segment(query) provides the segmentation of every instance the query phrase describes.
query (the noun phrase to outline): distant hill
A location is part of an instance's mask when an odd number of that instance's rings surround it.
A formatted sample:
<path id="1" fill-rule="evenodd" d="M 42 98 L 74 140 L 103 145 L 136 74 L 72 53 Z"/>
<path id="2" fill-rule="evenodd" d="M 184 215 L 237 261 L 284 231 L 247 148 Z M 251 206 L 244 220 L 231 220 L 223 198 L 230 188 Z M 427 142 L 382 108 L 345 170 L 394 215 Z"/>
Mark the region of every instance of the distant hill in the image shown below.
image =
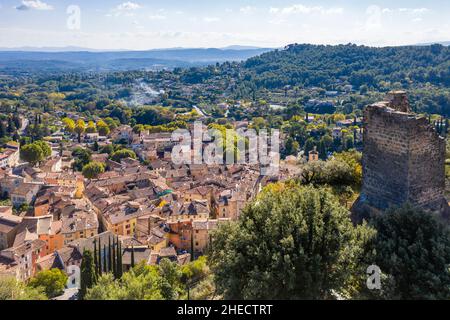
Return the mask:
<path id="1" fill-rule="evenodd" d="M 385 82 L 393 83 L 397 82 L 408 86 L 412 83 L 430 83 L 443 86 L 450 86 L 450 47 L 440 45 L 389 47 L 377 48 L 350 44 L 333 46 L 325 45 L 293 44 L 288 46 L 284 49 L 271 51 L 249 59 L 242 63 L 240 72 L 245 79 L 260 88 L 281 88 L 287 85 L 313 86 L 326 87 L 339 81 L 349 83 L 358 88 L 362 85 L 366 85 L 378 88 Z"/>
<path id="2" fill-rule="evenodd" d="M 22 51 L 15 51 L 10 49 L 6 49 L 0 52 L 0 71 L 13 73 L 48 71 L 105 71 L 146 70 L 181 67 L 200 66 L 215 63 L 221 63 L 227 61 L 242 61 L 265 52 L 272 50 L 268 48 L 255 48 L 237 47 L 220 49 L 214 48 L 197 48 L 189 49 L 183 48 L 163 49 L 143 51 L 109 51 L 105 52 L 87 51 L 83 51 L 83 48 L 68 47 L 74 51 L 57 51 L 58 48 L 41 48 L 43 51 L 33 51 L 34 48 L 28 48 Z"/>
<path id="3" fill-rule="evenodd" d="M 419 45 L 426 46 L 434 44 L 439 44 L 445 46 L 450 46 L 450 41 L 443 41 L 442 42 L 438 42 L 422 43 L 417 45 Z"/>

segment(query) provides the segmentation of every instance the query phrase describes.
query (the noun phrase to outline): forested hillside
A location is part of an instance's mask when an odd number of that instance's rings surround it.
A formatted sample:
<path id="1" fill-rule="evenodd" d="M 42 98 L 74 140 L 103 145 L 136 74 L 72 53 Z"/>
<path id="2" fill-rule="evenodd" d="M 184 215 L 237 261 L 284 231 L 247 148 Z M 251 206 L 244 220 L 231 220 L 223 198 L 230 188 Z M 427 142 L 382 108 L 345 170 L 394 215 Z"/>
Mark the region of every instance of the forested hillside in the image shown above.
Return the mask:
<path id="1" fill-rule="evenodd" d="M 265 97 L 261 92 L 292 89 L 297 92 L 303 89 L 310 90 L 316 87 L 326 90 L 343 90 L 344 86 L 351 87 L 351 91 L 365 95 L 369 92 L 376 93 L 384 93 L 393 89 L 407 89 L 413 106 L 416 112 L 433 113 L 450 116 L 450 47 L 441 45 L 393 47 L 377 48 L 350 44 L 334 46 L 299 44 L 292 44 L 281 50 L 274 50 L 249 59 L 241 63 L 226 63 L 219 66 L 202 68 L 192 68 L 183 72 L 181 78 L 186 83 L 227 83 L 229 91 L 237 98 Z"/>
<path id="2" fill-rule="evenodd" d="M 259 87 L 272 88 L 279 88 L 287 85 L 320 86 L 334 84 L 337 79 L 346 81 L 355 86 L 367 85 L 382 90 L 385 86 L 385 82 L 398 82 L 405 86 L 429 82 L 434 85 L 445 86 L 450 85 L 450 48 L 439 45 L 425 46 L 394 47 L 376 48 L 352 45 L 327 46 L 305 45 L 290 45 L 284 50 L 277 50 L 249 59 L 243 64 L 243 68 L 252 81 Z"/>

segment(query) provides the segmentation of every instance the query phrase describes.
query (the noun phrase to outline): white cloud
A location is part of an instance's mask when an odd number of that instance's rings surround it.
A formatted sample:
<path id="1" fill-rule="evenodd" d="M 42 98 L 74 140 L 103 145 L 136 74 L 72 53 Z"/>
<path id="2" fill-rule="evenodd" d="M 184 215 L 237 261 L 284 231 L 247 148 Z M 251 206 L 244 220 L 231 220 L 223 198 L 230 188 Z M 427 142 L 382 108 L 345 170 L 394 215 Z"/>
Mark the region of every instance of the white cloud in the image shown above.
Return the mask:
<path id="1" fill-rule="evenodd" d="M 429 11 L 429 9 L 425 8 L 400 8 L 399 11 L 401 12 L 405 12 L 413 14 L 420 14 L 425 13 Z"/>
<path id="2" fill-rule="evenodd" d="M 148 18 L 151 20 L 165 20 L 167 17 L 165 15 L 161 15 L 157 14 L 158 15 L 150 15 Z"/>
<path id="3" fill-rule="evenodd" d="M 216 22 L 220 21 L 220 18 L 216 17 L 207 17 L 203 18 L 203 21 L 209 23 Z"/>
<path id="4" fill-rule="evenodd" d="M 15 7 L 15 9 L 22 11 L 27 10 L 33 9 L 36 10 L 51 10 L 55 9 L 50 5 L 44 2 L 42 2 L 39 0 L 23 0 L 21 5 Z"/>
<path id="5" fill-rule="evenodd" d="M 271 7 L 269 10 L 269 11 L 271 14 L 275 14 L 279 12 L 281 10 L 279 8 Z"/>
<path id="6" fill-rule="evenodd" d="M 106 14 L 107 17 L 109 17 L 116 16 L 114 17 L 124 16 L 131 17 L 135 15 L 134 12 L 137 10 L 143 8 L 140 4 L 129 1 L 120 4 L 115 7 L 115 8 L 111 9 L 110 13 Z"/>
<path id="7" fill-rule="evenodd" d="M 238 10 L 242 13 L 247 14 L 252 12 L 257 8 L 250 6 L 244 6 L 246 7 L 242 7 Z"/>
<path id="8" fill-rule="evenodd" d="M 129 1 L 121 4 L 116 7 L 116 10 L 121 11 L 127 11 L 136 10 L 142 8 L 142 6 L 136 3 L 134 3 Z"/>
<path id="9" fill-rule="evenodd" d="M 425 13 L 430 12 L 431 10 L 427 8 L 399 8 L 395 9 L 391 8 L 383 8 L 381 12 L 387 14 L 400 13 L 416 15 L 421 15 Z"/>
<path id="10" fill-rule="evenodd" d="M 296 4 L 291 6 L 282 8 L 277 8 L 271 7 L 269 10 L 270 13 L 275 14 L 281 14 L 285 15 L 296 14 L 317 14 L 328 15 L 341 14 L 344 12 L 344 8 L 333 7 L 327 8 L 320 6 L 307 6 L 300 4 Z"/>

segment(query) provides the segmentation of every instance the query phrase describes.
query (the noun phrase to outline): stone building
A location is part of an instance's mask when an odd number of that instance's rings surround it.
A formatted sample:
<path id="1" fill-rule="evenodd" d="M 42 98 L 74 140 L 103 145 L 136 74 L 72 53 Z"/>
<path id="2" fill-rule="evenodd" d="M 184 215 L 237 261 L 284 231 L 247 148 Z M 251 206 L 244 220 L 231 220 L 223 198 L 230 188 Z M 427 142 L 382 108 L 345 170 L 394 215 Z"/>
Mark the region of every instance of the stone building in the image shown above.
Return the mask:
<path id="1" fill-rule="evenodd" d="M 363 156 L 362 160 L 363 168 L 363 183 L 360 197 L 352 209 L 355 220 L 359 220 L 371 212 L 387 209 L 394 206 L 400 206 L 408 202 L 420 208 L 440 214 L 448 220 L 449 212 L 448 204 L 444 196 L 445 184 L 445 154 L 446 146 L 445 139 L 439 135 L 425 117 L 419 116 L 411 112 L 406 93 L 402 91 L 393 91 L 388 94 L 388 99 L 366 107 L 364 111 Z"/>

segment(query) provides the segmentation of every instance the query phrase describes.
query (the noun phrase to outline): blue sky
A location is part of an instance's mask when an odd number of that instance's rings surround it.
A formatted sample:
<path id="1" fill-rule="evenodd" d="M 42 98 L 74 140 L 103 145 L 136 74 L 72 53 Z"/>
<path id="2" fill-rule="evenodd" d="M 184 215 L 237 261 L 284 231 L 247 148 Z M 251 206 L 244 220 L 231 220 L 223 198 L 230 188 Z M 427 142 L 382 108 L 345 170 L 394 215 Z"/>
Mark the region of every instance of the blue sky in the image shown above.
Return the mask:
<path id="1" fill-rule="evenodd" d="M 163 0 L 101 1 L 85 0 L 0 0 L 0 47 L 40 46 L 75 46 L 99 49 L 131 49 L 138 50 L 174 47 L 221 47 L 231 45 L 245 45 L 277 47 L 296 42 L 303 43 L 335 44 L 348 42 L 378 46 L 412 44 L 439 41 L 450 41 L 450 0 L 414 1 L 341 0 L 330 1 L 284 0 Z"/>

